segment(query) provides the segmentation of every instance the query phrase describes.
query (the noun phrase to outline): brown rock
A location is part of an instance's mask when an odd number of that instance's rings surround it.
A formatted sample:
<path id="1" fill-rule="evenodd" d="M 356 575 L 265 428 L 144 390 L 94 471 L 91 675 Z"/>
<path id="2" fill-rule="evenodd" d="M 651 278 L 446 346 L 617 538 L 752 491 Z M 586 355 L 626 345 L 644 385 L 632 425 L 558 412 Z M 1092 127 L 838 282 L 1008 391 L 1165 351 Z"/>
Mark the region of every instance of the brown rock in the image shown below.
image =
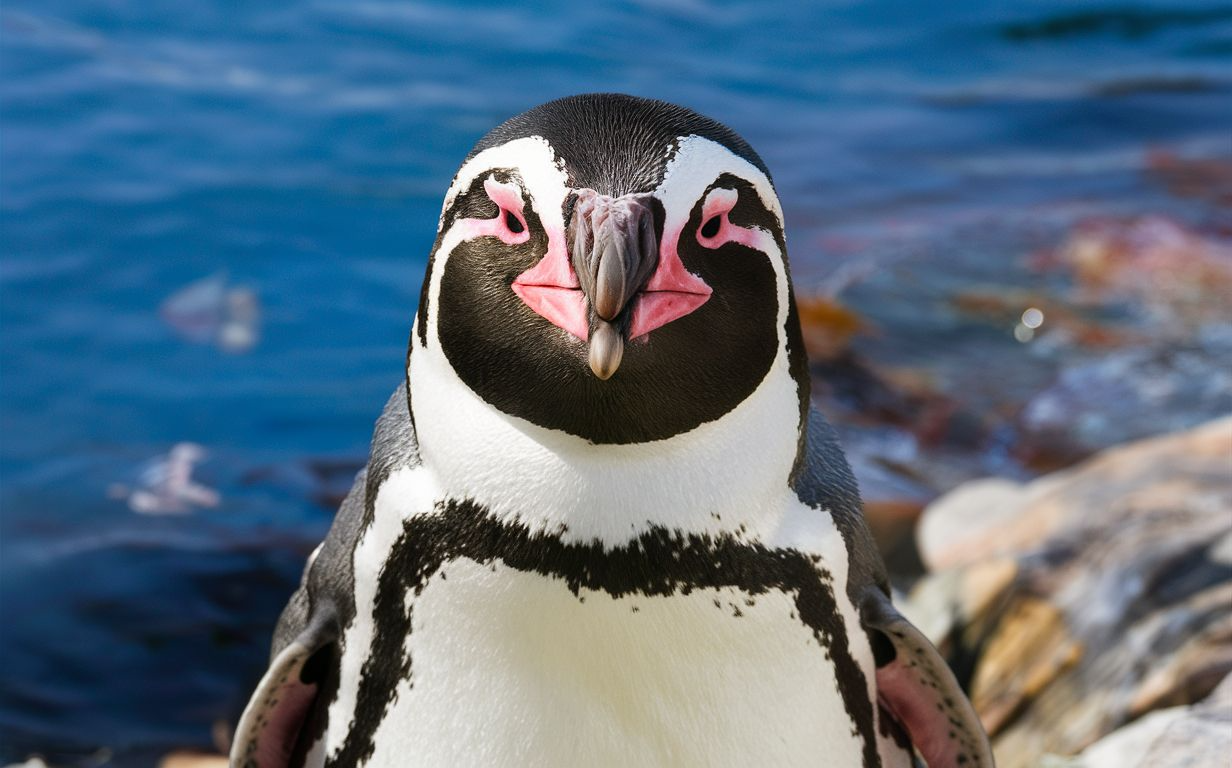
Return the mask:
<path id="1" fill-rule="evenodd" d="M 835 359 L 847 351 L 854 336 L 869 329 L 867 322 L 857 313 L 842 304 L 835 298 L 824 296 L 797 296 L 797 305 L 806 351 L 811 360 L 820 361 Z"/>
<path id="2" fill-rule="evenodd" d="M 1019 571 L 1015 558 L 1000 558 L 981 562 L 941 572 L 919 583 L 901 607 L 911 621 L 944 653 L 959 654 L 963 648 L 972 647 L 975 638 L 982 638 L 988 633 L 982 630 L 992 615 L 999 616 L 1006 595 L 1014 583 Z"/>
<path id="3" fill-rule="evenodd" d="M 1161 707 L 1191 704 L 1204 698 L 1232 669 L 1232 417 L 1188 431 L 1108 450 L 1074 468 L 1019 487 L 982 483 L 942 498 L 925 511 L 919 539 L 927 561 L 950 569 L 930 577 L 913 592 L 910 614 L 949 655 L 992 736 L 1001 768 L 1036 766 L 1043 755 L 1075 755 L 1109 733 Z M 1185 728 L 1208 728 L 1210 717 Z"/>
<path id="4" fill-rule="evenodd" d="M 1208 698 L 1196 705 L 1175 707 L 1156 711 L 1103 738 L 1073 758 L 1048 757 L 1040 763 L 1043 768 L 1225 768 L 1232 763 L 1232 676 L 1228 676 Z"/>
<path id="5" fill-rule="evenodd" d="M 1143 216 L 1127 218 L 1096 218 L 1081 223 L 1057 250 L 1052 259 L 1071 269 L 1081 290 L 1080 299 L 1096 303 L 1127 302 L 1146 311 L 1153 319 L 1177 328 L 1195 327 L 1203 323 L 1227 319 L 1229 308 L 1226 298 L 1232 288 L 1232 247 L 1227 240 L 1194 230 L 1179 221 L 1160 216 Z"/>
<path id="6" fill-rule="evenodd" d="M 1036 598 L 1022 597 L 1007 611 L 986 643 L 971 689 L 972 701 L 988 729 L 997 732 L 1017 714 L 1027 701 L 1035 697 L 1061 673 L 1073 666 L 1082 656 L 1082 646 L 1070 634 L 1060 610 L 1052 604 Z"/>
<path id="7" fill-rule="evenodd" d="M 226 768 L 228 764 L 228 758 L 218 754 L 185 750 L 169 753 L 159 761 L 159 768 Z"/>
<path id="8" fill-rule="evenodd" d="M 999 477 L 968 482 L 931 503 L 924 513 L 917 531 L 917 543 L 924 563 L 933 571 L 976 563 L 987 556 L 1002 528 L 1013 523 L 1027 498 L 1024 486 Z"/>

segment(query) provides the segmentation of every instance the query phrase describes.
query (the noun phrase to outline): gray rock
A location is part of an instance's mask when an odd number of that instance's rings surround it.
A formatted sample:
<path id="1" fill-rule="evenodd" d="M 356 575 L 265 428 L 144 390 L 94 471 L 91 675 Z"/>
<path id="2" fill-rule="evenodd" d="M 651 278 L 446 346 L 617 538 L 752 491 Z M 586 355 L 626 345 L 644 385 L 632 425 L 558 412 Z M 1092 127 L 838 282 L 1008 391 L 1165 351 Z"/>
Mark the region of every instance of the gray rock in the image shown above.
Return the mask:
<path id="1" fill-rule="evenodd" d="M 1074 758 L 1047 757 L 1041 761 L 1041 768 L 1226 768 L 1232 764 L 1232 675 L 1229 675 L 1206 699 L 1196 705 L 1174 707 L 1155 711 L 1099 740 Z"/>
<path id="2" fill-rule="evenodd" d="M 1072 757 L 1130 722 L 1144 729 L 1124 736 L 1123 749 L 1131 753 L 1150 736 L 1152 755 L 1174 743 L 1179 754 L 1212 755 L 1225 743 L 1210 740 L 1222 721 L 1212 714 L 1194 715 L 1186 710 L 1145 720 L 1146 715 L 1203 700 L 1232 670 L 1232 418 L 1225 418 L 1191 430 L 1108 450 L 1077 466 L 1023 486 L 983 482 L 962 488 L 926 509 L 920 537 L 927 562 L 947 568 L 928 577 L 913 590 L 907 613 L 949 657 L 992 737 L 1001 768 L 1029 768 L 1048 754 Z M 1232 752 L 1225 751 L 1223 766 L 1232 765 Z"/>

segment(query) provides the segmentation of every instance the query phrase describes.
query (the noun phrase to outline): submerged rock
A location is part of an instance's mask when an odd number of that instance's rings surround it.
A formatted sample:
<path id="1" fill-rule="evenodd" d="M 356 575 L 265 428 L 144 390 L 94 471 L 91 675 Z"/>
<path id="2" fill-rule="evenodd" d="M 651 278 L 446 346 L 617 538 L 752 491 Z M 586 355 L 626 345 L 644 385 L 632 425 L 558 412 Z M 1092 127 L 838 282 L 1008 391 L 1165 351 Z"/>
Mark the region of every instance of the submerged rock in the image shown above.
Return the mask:
<path id="1" fill-rule="evenodd" d="M 1101 449 L 1135 439 L 1189 427 L 1232 411 L 1232 373 L 1226 364 L 1232 355 L 1232 333 L 1218 334 L 1213 327 L 1201 344 L 1176 344 L 1118 350 L 1095 361 L 1080 363 L 1061 371 L 1055 382 L 1028 401 L 1019 415 L 1017 452 L 1028 465 L 1065 464 Z"/>
<path id="2" fill-rule="evenodd" d="M 250 351 L 260 340 L 260 302 L 256 293 L 248 287 L 232 285 L 225 273 L 218 273 L 188 284 L 165 299 L 160 306 L 160 316 L 182 339 L 199 344 L 212 344 L 229 353 L 242 353 Z"/>
<path id="3" fill-rule="evenodd" d="M 1108 733 L 1163 707 L 1190 705 L 1205 698 L 1232 669 L 1232 418 L 1225 418 L 1194 429 L 1109 450 L 1072 469 L 1019 486 L 998 481 L 967 485 L 935 502 L 924 513 L 919 539 L 925 561 L 939 570 L 918 585 L 911 597 L 910 615 L 949 656 L 994 740 L 1001 768 L 1027 768 L 1046 754 L 1075 755 Z"/>
<path id="4" fill-rule="evenodd" d="M 1228 321 L 1230 308 L 1226 299 L 1232 287 L 1232 244 L 1226 238 L 1198 231 L 1179 221 L 1161 216 L 1140 216 L 1126 218 L 1108 217 L 1094 218 L 1081 223 L 1047 259 L 1071 271 L 1077 284 L 1079 300 L 1099 304 L 1124 303 L 1138 310 L 1155 323 L 1177 332 L 1214 322 Z"/>

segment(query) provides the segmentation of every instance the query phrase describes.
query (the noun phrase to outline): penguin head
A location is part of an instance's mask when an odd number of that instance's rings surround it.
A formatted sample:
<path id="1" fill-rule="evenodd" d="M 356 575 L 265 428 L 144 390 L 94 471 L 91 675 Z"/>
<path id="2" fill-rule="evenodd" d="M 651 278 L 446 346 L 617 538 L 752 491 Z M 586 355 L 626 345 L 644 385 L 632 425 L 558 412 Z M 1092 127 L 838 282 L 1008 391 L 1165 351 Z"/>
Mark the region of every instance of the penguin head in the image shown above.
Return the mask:
<path id="1" fill-rule="evenodd" d="M 467 157 L 447 194 L 423 290 L 412 346 L 436 347 L 465 386 L 501 413 L 599 444 L 639 443 L 670 438 L 722 417 L 748 398 L 775 369 L 796 379 L 801 410 L 807 404 L 807 375 L 790 286 L 780 203 L 765 165 L 745 141 L 721 124 L 678 105 L 621 95 L 593 94 L 552 101 L 510 119 L 483 138 Z"/>

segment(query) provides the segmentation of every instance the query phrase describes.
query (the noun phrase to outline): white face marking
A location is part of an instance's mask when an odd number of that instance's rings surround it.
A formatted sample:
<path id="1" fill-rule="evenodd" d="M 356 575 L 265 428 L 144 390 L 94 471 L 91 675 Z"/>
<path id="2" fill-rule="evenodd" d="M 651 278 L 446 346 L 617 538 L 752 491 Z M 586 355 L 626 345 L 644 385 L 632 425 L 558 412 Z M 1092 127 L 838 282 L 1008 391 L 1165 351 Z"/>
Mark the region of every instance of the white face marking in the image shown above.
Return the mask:
<path id="1" fill-rule="evenodd" d="M 668 163 L 663 181 L 653 194 L 662 201 L 667 215 L 664 227 L 664 239 L 679 240 L 694 205 L 709 185 L 721 175 L 728 173 L 750 182 L 764 205 L 776 218 L 782 230 L 783 218 L 781 206 L 769 180 L 758 168 L 716 142 L 696 136 L 691 136 L 680 141 L 678 151 Z M 787 275 L 786 254 L 782 253 L 771 234 L 759 228 L 734 228 L 750 234 L 746 244 L 766 254 L 775 272 L 778 290 L 778 316 L 776 322 L 780 352 L 786 352 L 785 328 L 790 298 Z M 720 198 L 735 190 L 715 190 L 710 196 Z"/>
<path id="2" fill-rule="evenodd" d="M 560 532 L 565 541 L 625 542 L 655 525 L 697 533 L 736 533 L 758 539 L 776 524 L 765 513 L 766 500 L 786 493 L 800 426 L 797 385 L 789 373 L 784 328 L 790 299 L 784 257 L 770 233 L 748 229 L 772 265 L 778 282 L 777 355 L 762 384 L 736 408 L 719 419 L 667 439 L 637 445 L 599 445 L 563 432 L 544 428 L 496 410 L 462 382 L 441 350 L 434 308 L 440 306 L 441 280 L 450 254 L 463 239 L 462 229 L 454 226 L 442 239 L 428 283 L 429 307 L 426 347 L 419 344 L 416 332 L 409 373 L 421 455 L 445 495 L 479 501 L 501 519 L 522 521 L 532 529 Z M 695 203 L 720 174 L 730 173 L 751 183 L 764 203 L 781 221 L 781 209 L 768 179 L 756 167 L 715 142 L 693 136 L 681 140 L 676 155 L 668 162 L 663 183 L 652 193 L 665 204 L 664 239 L 679 238 Z M 567 179 L 547 141 L 533 136 L 483 151 L 462 167 L 447 196 L 446 206 L 478 176 L 500 167 L 517 168 L 549 235 L 549 248 L 564 248 L 562 203 L 568 193 Z"/>
<path id="3" fill-rule="evenodd" d="M 566 173 L 560 166 L 549 143 L 540 137 L 527 137 L 482 151 L 462 166 L 446 194 L 437 228 L 443 226 L 445 213 L 461 193 L 478 177 L 499 168 L 517 169 L 521 176 L 525 191 L 529 194 L 548 236 L 548 249 L 564 252 L 566 245 L 564 240 L 563 203 L 569 192 Z M 433 269 L 424 288 L 429 298 L 428 334 L 431 339 L 438 340 L 437 323 L 441 284 L 448 258 L 456 247 L 467 239 L 482 236 L 483 232 L 470 227 L 454 225 L 445 235 L 436 251 Z M 439 340 L 432 346 L 439 350 Z M 418 339 L 417 327 L 413 339 Z M 513 185 L 499 185 L 507 189 Z"/>

